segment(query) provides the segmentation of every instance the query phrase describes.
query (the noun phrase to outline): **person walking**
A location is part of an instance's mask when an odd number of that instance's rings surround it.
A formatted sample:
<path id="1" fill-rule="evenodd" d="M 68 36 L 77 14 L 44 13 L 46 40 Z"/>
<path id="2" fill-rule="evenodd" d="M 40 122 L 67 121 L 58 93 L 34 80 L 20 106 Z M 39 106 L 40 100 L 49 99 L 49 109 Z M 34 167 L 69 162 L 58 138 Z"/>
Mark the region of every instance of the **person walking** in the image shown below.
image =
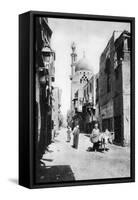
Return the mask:
<path id="1" fill-rule="evenodd" d="M 71 138 L 71 133 L 72 131 L 70 126 L 68 126 L 67 129 L 67 142 L 70 142 Z"/>
<path id="2" fill-rule="evenodd" d="M 98 125 L 96 122 L 94 129 L 93 128 L 92 132 L 90 136 L 90 140 L 93 144 L 93 149 L 94 151 L 98 150 L 99 146 L 99 139 L 100 131 L 98 127 Z"/>
<path id="3" fill-rule="evenodd" d="M 73 147 L 76 149 L 78 149 L 79 135 L 79 131 L 80 133 L 79 129 L 79 125 L 76 125 L 74 128 L 72 134 L 73 132 Z"/>
<path id="4" fill-rule="evenodd" d="M 53 143 L 56 135 L 56 128 L 55 130 L 56 124 L 55 125 L 54 120 L 52 120 L 52 136 L 51 140 Z"/>

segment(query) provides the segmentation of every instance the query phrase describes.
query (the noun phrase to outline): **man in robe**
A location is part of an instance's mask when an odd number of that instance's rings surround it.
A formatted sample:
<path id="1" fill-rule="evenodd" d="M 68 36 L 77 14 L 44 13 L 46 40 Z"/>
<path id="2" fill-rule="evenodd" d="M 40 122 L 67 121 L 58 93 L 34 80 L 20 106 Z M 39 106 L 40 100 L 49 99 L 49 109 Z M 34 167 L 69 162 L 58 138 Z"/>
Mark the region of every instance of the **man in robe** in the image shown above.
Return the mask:
<path id="1" fill-rule="evenodd" d="M 79 125 L 77 123 L 76 126 L 74 128 L 72 134 L 73 132 L 73 147 L 76 149 L 78 149 L 79 135 L 79 131 L 80 133 L 79 129 Z"/>
<path id="2" fill-rule="evenodd" d="M 99 141 L 100 131 L 98 127 L 98 125 L 96 122 L 94 129 L 93 128 L 92 132 L 90 136 L 90 140 L 93 144 L 93 149 L 94 151 L 98 150 L 99 146 Z"/>
<path id="3" fill-rule="evenodd" d="M 67 131 L 67 142 L 70 142 L 71 138 L 71 133 L 72 131 L 70 126 L 68 124 Z"/>

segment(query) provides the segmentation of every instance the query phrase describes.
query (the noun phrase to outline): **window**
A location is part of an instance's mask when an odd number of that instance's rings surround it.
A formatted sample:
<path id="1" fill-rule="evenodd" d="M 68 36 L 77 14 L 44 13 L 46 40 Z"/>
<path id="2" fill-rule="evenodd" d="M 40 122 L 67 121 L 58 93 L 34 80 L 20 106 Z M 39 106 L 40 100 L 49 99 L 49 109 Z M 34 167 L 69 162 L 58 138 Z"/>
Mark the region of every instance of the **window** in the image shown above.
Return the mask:
<path id="1" fill-rule="evenodd" d="M 98 101 L 98 96 L 99 86 L 99 82 L 97 77 L 96 82 L 96 104 Z"/>
<path id="2" fill-rule="evenodd" d="M 115 77 L 117 81 L 119 78 L 119 68 L 118 66 L 115 70 Z"/>
<path id="3" fill-rule="evenodd" d="M 92 83 L 90 81 L 90 93 L 92 93 Z"/>
<path id="4" fill-rule="evenodd" d="M 87 84 L 87 95 L 89 94 L 89 90 L 88 89 L 89 89 Z"/>
<path id="5" fill-rule="evenodd" d="M 88 79 L 86 75 L 84 74 L 80 80 L 80 83 L 84 84 L 88 82 Z"/>
<path id="6" fill-rule="evenodd" d="M 130 51 L 131 46 L 131 42 L 129 37 L 127 40 L 128 44 L 128 51 Z"/>
<path id="7" fill-rule="evenodd" d="M 111 71 L 111 63 L 110 58 L 107 58 L 105 66 L 105 71 L 107 78 L 107 92 L 108 94 L 111 90 L 111 83 L 110 79 Z"/>
<path id="8" fill-rule="evenodd" d="M 99 82 L 97 77 L 96 82 L 96 88 L 98 91 L 99 86 Z"/>
<path id="9" fill-rule="evenodd" d="M 108 74 L 107 79 L 107 92 L 108 94 L 111 90 L 110 83 L 110 78 Z"/>
<path id="10" fill-rule="evenodd" d="M 124 54 L 123 49 L 124 45 L 123 40 L 116 49 L 117 54 L 117 58 L 118 62 L 122 59 L 124 58 Z"/>

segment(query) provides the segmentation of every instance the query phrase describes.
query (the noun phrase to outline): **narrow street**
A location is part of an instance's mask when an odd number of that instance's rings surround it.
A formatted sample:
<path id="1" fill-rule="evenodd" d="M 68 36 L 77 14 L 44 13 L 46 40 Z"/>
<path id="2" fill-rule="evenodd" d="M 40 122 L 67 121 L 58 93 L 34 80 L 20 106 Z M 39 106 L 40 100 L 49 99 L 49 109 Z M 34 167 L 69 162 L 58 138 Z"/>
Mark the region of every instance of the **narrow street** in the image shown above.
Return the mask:
<path id="1" fill-rule="evenodd" d="M 89 150 L 92 145 L 90 142 L 88 135 L 80 133 L 79 140 L 79 145 L 78 149 L 72 148 L 72 142 L 73 136 L 70 143 L 66 143 L 66 129 L 62 128 L 56 138 L 54 143 L 49 146 L 49 152 L 46 152 L 43 156 L 42 162 L 46 165 L 41 166 L 39 173 L 37 173 L 37 182 L 50 182 L 63 181 L 82 180 L 107 178 L 130 177 L 130 155 L 129 148 L 125 147 L 122 147 L 114 145 L 108 145 L 109 150 L 104 152 L 103 151 L 99 152 L 94 152 Z"/>

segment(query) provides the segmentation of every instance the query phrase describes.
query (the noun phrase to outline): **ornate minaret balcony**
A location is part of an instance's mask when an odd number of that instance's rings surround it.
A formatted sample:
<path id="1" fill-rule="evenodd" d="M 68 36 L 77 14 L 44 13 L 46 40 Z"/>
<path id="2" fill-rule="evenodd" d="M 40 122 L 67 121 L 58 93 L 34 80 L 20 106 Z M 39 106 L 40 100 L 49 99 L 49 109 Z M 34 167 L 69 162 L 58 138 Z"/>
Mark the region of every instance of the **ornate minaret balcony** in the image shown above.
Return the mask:
<path id="1" fill-rule="evenodd" d="M 71 54 L 71 69 L 72 67 L 71 75 L 73 76 L 75 72 L 75 65 L 77 61 L 77 59 L 76 46 L 74 42 L 71 44 L 72 53 Z M 72 80 L 72 79 L 71 78 L 71 80 Z"/>

